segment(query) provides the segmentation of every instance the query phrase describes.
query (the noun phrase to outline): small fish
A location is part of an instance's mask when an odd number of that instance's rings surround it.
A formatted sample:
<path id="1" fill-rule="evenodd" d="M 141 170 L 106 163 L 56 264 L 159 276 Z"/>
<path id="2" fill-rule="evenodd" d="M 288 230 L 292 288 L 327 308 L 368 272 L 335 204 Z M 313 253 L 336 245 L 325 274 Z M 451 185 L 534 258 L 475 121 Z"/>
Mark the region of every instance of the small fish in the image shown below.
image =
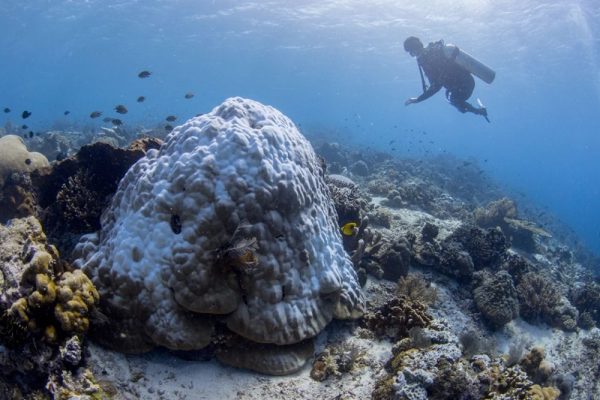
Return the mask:
<path id="1" fill-rule="evenodd" d="M 28 136 L 29 134 L 29 138 L 33 138 L 34 136 L 34 132 L 33 131 L 29 131 Z"/>
<path id="2" fill-rule="evenodd" d="M 347 236 L 353 236 L 357 234 L 358 232 L 358 224 L 355 222 L 349 222 L 345 224 L 340 228 L 340 229 L 343 234 Z"/>
<path id="3" fill-rule="evenodd" d="M 4 108 L 4 113 L 10 113 L 11 111 L 11 109 L 7 107 L 8 108 Z"/>
<path id="4" fill-rule="evenodd" d="M 185 94 L 184 97 L 186 99 L 190 99 L 194 97 L 194 93 L 190 92 L 189 92 Z"/>
<path id="5" fill-rule="evenodd" d="M 173 126 L 166 124 L 168 125 L 165 125 L 164 129 L 168 132 L 172 131 L 173 130 Z"/>
<path id="6" fill-rule="evenodd" d="M 471 165 L 472 163 L 468 161 L 464 161 L 463 163 L 463 167 L 464 165 L 465 167 Z"/>
<path id="7" fill-rule="evenodd" d="M 123 105 L 118 105 L 114 108 L 116 112 L 122 114 L 126 114 L 128 112 L 127 108 Z"/>
<path id="8" fill-rule="evenodd" d="M 22 116 L 23 119 L 27 119 L 28 117 L 32 115 L 32 113 L 26 110 L 24 111 L 23 111 L 21 116 Z"/>
<path id="9" fill-rule="evenodd" d="M 25 130 L 28 129 L 28 126 L 24 124 L 24 125 L 21 126 L 21 128 Z"/>
<path id="10" fill-rule="evenodd" d="M 90 114 L 90 118 L 94 119 L 100 117 L 102 114 L 103 113 L 99 111 L 95 111 Z"/>
<path id="11" fill-rule="evenodd" d="M 116 119 L 112 119 L 112 121 L 111 121 L 113 125 L 117 126 L 121 126 L 123 124 L 122 120 L 118 119 L 114 118 Z"/>
<path id="12" fill-rule="evenodd" d="M 172 115 L 166 117 L 166 121 L 170 122 L 174 122 L 177 118 L 176 116 Z"/>
<path id="13" fill-rule="evenodd" d="M 108 123 L 112 121 L 112 118 L 110 117 L 104 117 L 102 121 L 106 123 Z"/>
<path id="14" fill-rule="evenodd" d="M 70 114 L 70 112 L 71 111 L 68 110 L 64 111 L 63 115 L 64 114 L 66 116 Z"/>
<path id="15" fill-rule="evenodd" d="M 140 96 L 137 98 L 137 102 L 140 103 L 141 103 L 145 101 L 145 96 Z"/>
<path id="16" fill-rule="evenodd" d="M 390 140 L 389 143 L 390 146 L 392 144 L 396 141 L 394 140 Z"/>
<path id="17" fill-rule="evenodd" d="M 145 71 L 141 71 L 138 75 L 138 77 L 142 79 L 150 77 L 151 73 L 150 71 L 144 70 Z"/>

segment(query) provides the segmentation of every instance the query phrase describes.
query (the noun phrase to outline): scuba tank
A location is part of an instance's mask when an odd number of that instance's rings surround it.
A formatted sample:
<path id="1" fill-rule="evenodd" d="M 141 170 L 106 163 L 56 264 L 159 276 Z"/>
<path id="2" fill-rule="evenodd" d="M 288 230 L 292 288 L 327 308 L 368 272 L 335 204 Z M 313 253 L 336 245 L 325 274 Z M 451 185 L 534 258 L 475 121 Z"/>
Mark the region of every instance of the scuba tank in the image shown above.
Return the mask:
<path id="1" fill-rule="evenodd" d="M 445 44 L 443 47 L 443 52 L 446 58 L 454 61 L 459 65 L 485 82 L 491 84 L 495 77 L 495 71 L 452 44 Z"/>

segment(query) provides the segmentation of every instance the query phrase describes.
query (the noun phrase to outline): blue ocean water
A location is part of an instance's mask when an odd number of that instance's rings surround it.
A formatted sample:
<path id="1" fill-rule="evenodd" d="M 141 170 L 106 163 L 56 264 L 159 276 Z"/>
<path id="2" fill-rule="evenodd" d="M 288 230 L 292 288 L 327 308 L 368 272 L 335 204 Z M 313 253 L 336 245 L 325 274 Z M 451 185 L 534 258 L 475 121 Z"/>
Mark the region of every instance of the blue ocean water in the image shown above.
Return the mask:
<path id="1" fill-rule="evenodd" d="M 383 150 L 395 139 L 398 155 L 451 153 L 477 162 L 486 172 L 516 193 L 519 201 L 533 203 L 564 220 L 581 238 L 583 243 L 600 255 L 600 5 L 597 1 L 435 0 L 425 2 L 392 0 L 285 1 L 179 0 L 1 0 L 0 11 L 0 108 L 10 107 L 14 112 L 0 115 L 0 123 L 21 124 L 20 113 L 27 109 L 34 114 L 26 121 L 35 131 L 57 126 L 101 125 L 88 117 L 96 109 L 109 116 L 115 104 L 126 104 L 130 111 L 123 119 L 128 124 L 153 125 L 172 113 L 183 119 L 208 111 L 230 96 L 249 97 L 280 109 L 307 131 L 323 133 L 337 140 Z M 490 86 L 478 80 L 472 99 L 481 98 L 488 108 L 492 124 L 477 116 L 460 114 L 446 102 L 442 92 L 423 103 L 404 107 L 406 98 L 420 94 L 421 86 L 416 63 L 402 48 L 403 39 L 413 34 L 426 42 L 442 39 L 455 44 L 495 69 L 498 77 Z M 153 73 L 149 79 L 136 78 L 139 71 L 146 69 Z M 413 139 L 415 132 L 428 138 L 417 145 Z M 195 92 L 195 98 L 184 99 L 185 92 Z M 134 100 L 142 94 L 147 100 L 140 104 Z"/>

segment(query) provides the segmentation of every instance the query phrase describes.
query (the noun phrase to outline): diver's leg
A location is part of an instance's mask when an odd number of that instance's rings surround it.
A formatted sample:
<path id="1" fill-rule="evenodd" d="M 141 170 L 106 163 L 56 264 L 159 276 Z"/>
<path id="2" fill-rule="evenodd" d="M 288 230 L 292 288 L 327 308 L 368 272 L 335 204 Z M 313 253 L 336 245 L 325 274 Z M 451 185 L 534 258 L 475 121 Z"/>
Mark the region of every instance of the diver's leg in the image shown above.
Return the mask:
<path id="1" fill-rule="evenodd" d="M 477 108 L 468 102 L 466 100 L 470 97 L 473 92 L 475 83 L 474 78 L 470 75 L 468 75 L 468 79 L 464 79 L 462 83 L 455 88 L 449 89 L 447 95 L 448 99 L 452 105 L 456 107 L 461 113 L 470 112 L 478 115 L 482 115 L 487 118 L 487 110 L 484 108 Z"/>

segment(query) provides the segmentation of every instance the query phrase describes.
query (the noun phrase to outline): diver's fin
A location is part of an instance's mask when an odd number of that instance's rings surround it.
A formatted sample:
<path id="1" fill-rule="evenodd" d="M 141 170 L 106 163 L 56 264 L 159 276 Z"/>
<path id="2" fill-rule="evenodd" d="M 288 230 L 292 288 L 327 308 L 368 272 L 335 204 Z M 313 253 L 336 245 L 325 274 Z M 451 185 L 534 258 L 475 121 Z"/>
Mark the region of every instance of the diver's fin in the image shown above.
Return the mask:
<path id="1" fill-rule="evenodd" d="M 486 120 L 489 124 L 491 122 L 488 117 L 487 110 L 487 109 L 483 104 L 479 98 L 477 98 L 477 102 L 479 106 L 480 113 Z"/>

